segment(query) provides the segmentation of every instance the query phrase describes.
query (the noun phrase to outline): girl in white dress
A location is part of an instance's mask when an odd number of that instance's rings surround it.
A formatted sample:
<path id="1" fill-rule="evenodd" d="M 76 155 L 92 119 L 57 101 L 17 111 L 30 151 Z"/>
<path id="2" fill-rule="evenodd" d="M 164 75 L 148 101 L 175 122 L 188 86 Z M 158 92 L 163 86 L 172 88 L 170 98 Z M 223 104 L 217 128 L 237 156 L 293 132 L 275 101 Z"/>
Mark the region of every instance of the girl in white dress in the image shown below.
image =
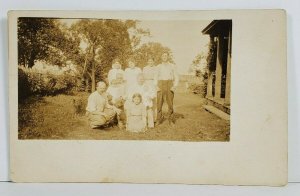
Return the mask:
<path id="1" fill-rule="evenodd" d="M 146 131 L 146 114 L 147 116 L 146 108 L 142 102 L 142 95 L 137 93 L 132 96 L 132 100 L 128 106 L 127 110 L 126 111 L 127 120 L 126 129 L 127 131 L 134 132 L 139 133 L 137 132 L 142 132 Z"/>

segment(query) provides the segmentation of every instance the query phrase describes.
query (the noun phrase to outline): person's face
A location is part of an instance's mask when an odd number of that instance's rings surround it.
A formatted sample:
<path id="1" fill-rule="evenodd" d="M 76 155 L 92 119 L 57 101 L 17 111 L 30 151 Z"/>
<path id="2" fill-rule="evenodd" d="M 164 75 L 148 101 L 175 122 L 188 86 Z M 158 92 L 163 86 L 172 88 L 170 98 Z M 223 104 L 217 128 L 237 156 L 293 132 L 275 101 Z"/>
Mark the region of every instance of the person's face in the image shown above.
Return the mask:
<path id="1" fill-rule="evenodd" d="M 134 68 L 135 67 L 135 63 L 131 61 L 128 63 L 128 67 L 130 68 Z"/>
<path id="2" fill-rule="evenodd" d="M 163 62 L 167 62 L 168 60 L 168 55 L 169 54 L 166 53 L 162 54 L 162 60 Z"/>
<path id="3" fill-rule="evenodd" d="M 137 78 L 137 81 L 139 85 L 143 85 L 144 81 L 144 77 L 141 75 L 140 74 Z"/>
<path id="4" fill-rule="evenodd" d="M 133 102 L 137 105 L 141 103 L 141 101 L 140 97 L 136 96 L 133 98 Z"/>
<path id="5" fill-rule="evenodd" d="M 114 65 L 115 69 L 121 69 L 121 64 L 118 62 L 117 61 Z"/>
<path id="6" fill-rule="evenodd" d="M 97 88 L 98 93 L 101 94 L 105 92 L 106 90 L 106 85 L 102 83 L 103 84 L 98 85 Z"/>
<path id="7" fill-rule="evenodd" d="M 154 63 L 153 59 L 149 59 L 148 61 L 148 65 L 152 67 L 153 65 L 154 67 Z"/>

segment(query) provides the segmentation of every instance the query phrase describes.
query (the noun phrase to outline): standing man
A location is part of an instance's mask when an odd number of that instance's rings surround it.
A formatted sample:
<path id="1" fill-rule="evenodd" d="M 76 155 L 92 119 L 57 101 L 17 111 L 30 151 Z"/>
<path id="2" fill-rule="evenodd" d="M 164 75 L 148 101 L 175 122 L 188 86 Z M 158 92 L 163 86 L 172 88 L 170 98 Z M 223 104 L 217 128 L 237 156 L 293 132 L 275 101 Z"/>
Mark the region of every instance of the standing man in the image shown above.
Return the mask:
<path id="1" fill-rule="evenodd" d="M 178 84 L 179 80 L 179 78 L 175 65 L 170 63 L 169 60 L 169 53 L 165 52 L 162 55 L 162 63 L 157 66 L 157 70 L 154 81 L 157 86 L 157 120 L 156 125 L 160 124 L 163 122 L 164 118 L 162 114 L 162 108 L 164 100 L 165 99 L 167 103 L 168 107 L 168 116 L 169 124 L 172 124 L 171 125 L 175 123 L 174 114 L 173 116 L 174 111 L 173 108 L 174 92 Z"/>
<path id="2" fill-rule="evenodd" d="M 117 113 L 120 113 L 120 110 L 113 106 L 108 103 L 108 99 L 106 91 L 106 84 L 103 82 L 98 82 L 97 85 L 97 90 L 90 95 L 88 99 L 87 107 L 86 109 L 90 126 L 92 128 L 97 128 L 110 124 L 114 119 Z"/>

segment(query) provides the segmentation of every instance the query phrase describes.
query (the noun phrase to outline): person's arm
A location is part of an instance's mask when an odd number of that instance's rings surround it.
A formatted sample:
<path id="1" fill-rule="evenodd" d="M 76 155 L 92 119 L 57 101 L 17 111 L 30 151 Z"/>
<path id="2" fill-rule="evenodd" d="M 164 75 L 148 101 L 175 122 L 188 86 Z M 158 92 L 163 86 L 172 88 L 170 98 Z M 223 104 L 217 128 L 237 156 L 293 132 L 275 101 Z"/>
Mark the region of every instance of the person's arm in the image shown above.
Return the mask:
<path id="1" fill-rule="evenodd" d="M 149 97 L 149 98 L 154 99 L 152 98 L 156 97 L 157 92 L 155 91 L 157 90 L 152 88 L 154 87 L 149 87 L 148 91 L 147 92 L 147 93 Z"/>
<path id="2" fill-rule="evenodd" d="M 126 68 L 123 73 L 123 78 L 126 83 L 128 79 L 128 68 Z"/>
<path id="3" fill-rule="evenodd" d="M 160 64 L 159 66 L 158 64 L 155 70 L 154 77 L 154 85 L 157 86 L 158 84 L 159 68 Z"/>
<path id="4" fill-rule="evenodd" d="M 106 102 L 105 108 L 111 109 L 115 111 L 113 112 L 117 112 L 115 113 L 119 114 L 121 113 L 121 109 L 120 109 L 115 106 L 110 104 L 108 100 Z"/>
<path id="5" fill-rule="evenodd" d="M 142 116 L 142 120 L 145 126 L 146 129 L 147 127 L 147 111 L 145 106 L 143 107 Z"/>
<path id="6" fill-rule="evenodd" d="M 88 101 L 86 109 L 87 112 L 92 112 L 96 111 L 97 107 L 96 108 L 96 103 L 93 96 L 91 94 L 88 99 Z"/>
<path id="7" fill-rule="evenodd" d="M 108 75 L 108 84 L 110 85 L 113 79 L 113 70 L 111 70 L 113 69 L 109 70 Z"/>
<path id="8" fill-rule="evenodd" d="M 174 89 L 178 86 L 179 80 L 179 76 L 176 65 L 173 65 L 173 75 L 174 79 L 173 84 L 173 89 Z"/>
<path id="9" fill-rule="evenodd" d="M 136 67 L 138 71 L 137 70 L 138 74 L 143 73 L 141 68 L 137 67 Z"/>

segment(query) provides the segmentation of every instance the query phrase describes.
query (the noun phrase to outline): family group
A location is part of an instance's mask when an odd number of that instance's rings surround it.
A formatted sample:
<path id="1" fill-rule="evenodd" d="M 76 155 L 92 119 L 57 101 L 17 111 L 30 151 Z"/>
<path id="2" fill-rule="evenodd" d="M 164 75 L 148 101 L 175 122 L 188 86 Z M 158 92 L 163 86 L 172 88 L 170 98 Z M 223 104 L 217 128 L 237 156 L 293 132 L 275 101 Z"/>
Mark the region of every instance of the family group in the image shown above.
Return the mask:
<path id="1" fill-rule="evenodd" d="M 169 62 L 169 53 L 163 53 L 161 57 L 161 63 L 156 66 L 153 59 L 149 58 L 146 66 L 142 69 L 136 66 L 136 63 L 132 60 L 128 60 L 128 66 L 124 71 L 119 61 L 114 61 L 112 65 L 112 69 L 108 72 L 107 81 L 101 81 L 97 83 L 97 90 L 89 96 L 86 110 L 90 126 L 93 128 L 97 128 L 109 125 L 116 120 L 120 128 L 132 132 L 143 132 L 160 124 L 164 121 L 165 117 L 163 116 L 162 109 L 164 101 L 167 103 L 168 109 L 167 118 L 170 124 L 175 124 L 173 105 L 174 93 L 179 81 L 179 77 L 175 65 Z"/>

